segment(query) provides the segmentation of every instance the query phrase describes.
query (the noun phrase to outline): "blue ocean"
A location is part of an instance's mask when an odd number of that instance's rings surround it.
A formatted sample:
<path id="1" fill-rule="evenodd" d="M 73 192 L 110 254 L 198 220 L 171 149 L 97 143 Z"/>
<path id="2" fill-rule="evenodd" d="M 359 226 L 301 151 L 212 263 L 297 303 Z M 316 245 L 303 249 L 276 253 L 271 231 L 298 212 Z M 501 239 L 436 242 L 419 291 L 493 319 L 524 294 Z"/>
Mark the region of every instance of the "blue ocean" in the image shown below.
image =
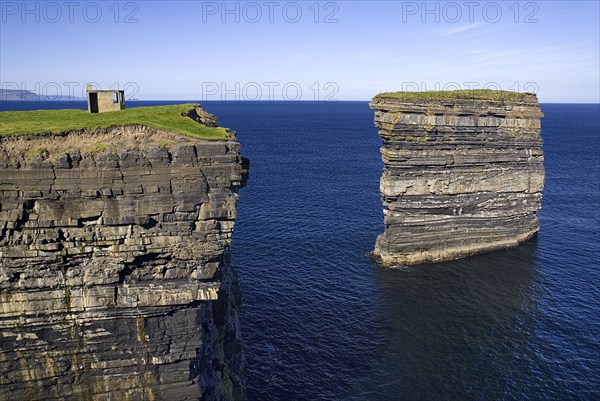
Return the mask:
<path id="1" fill-rule="evenodd" d="M 298 401 L 335 400 L 365 401 L 440 400 L 600 400 L 600 106 L 596 104 L 542 104 L 546 178 L 538 236 L 519 248 L 472 257 L 458 261 L 399 269 L 382 269 L 369 258 L 376 236 L 383 231 L 382 207 L 379 194 L 379 180 L 383 167 L 379 152 L 381 144 L 367 102 L 203 102 L 204 109 L 218 116 L 221 124 L 236 131 L 244 155 L 251 159 L 250 181 L 240 193 L 237 224 L 231 251 L 243 294 L 242 328 L 248 365 L 248 400 Z M 0 109 L 86 108 L 85 102 L 3 102 Z M 127 107 L 175 103 L 171 102 L 128 102 Z"/>

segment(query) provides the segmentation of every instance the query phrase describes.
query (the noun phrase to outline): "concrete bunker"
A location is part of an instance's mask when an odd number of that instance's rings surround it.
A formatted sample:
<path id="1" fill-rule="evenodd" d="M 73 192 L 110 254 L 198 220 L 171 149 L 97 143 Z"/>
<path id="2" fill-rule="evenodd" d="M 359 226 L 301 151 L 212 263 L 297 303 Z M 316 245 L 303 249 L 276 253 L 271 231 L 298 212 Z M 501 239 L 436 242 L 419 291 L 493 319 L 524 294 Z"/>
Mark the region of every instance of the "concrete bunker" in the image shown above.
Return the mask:
<path id="1" fill-rule="evenodd" d="M 123 110 L 125 109 L 124 94 L 124 90 L 94 90 L 92 85 L 88 84 L 87 88 L 88 102 L 88 112 L 93 113 L 98 113 Z"/>

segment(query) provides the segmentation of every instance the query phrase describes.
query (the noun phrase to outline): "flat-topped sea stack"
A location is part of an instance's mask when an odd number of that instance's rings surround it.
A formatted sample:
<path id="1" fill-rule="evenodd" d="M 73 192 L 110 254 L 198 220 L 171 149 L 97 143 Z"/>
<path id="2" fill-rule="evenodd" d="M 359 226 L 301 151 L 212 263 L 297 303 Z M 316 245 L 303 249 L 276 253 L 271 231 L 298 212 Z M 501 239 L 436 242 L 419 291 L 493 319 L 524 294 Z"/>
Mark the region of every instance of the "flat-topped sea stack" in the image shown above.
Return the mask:
<path id="1" fill-rule="evenodd" d="M 451 260 L 479 253 L 516 246 L 534 236 L 539 229 L 537 213 L 541 206 L 544 172 L 540 119 L 542 115 L 536 94 L 486 90 L 464 90 L 443 92 L 401 92 L 383 93 L 375 96 L 369 107 L 375 110 L 375 122 L 383 142 L 381 150 L 384 167 L 380 187 L 384 210 L 385 231 L 377 239 L 372 256 L 386 266 L 399 266 Z"/>
<path id="2" fill-rule="evenodd" d="M 236 213 L 237 191 L 246 181 L 247 167 L 233 132 L 217 126 L 216 118 L 194 104 L 138 108 L 92 115 L 82 110 L 54 110 L 1 113 L 2 125 L 0 132 L 0 400 L 242 400 L 244 396 L 242 373 L 244 366 L 237 310 L 240 298 L 228 256 Z"/>

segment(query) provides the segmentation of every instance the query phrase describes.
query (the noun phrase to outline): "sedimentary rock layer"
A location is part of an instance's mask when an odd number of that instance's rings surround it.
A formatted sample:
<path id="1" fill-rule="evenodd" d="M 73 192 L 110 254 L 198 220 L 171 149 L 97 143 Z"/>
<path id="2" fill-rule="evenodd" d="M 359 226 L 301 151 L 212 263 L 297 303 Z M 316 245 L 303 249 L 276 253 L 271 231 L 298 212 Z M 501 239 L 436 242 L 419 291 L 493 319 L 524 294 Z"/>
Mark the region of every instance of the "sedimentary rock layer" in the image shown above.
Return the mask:
<path id="1" fill-rule="evenodd" d="M 244 366 L 237 317 L 239 296 L 227 254 L 234 225 L 236 192 L 244 183 L 247 171 L 234 137 L 227 141 L 202 141 L 137 125 L 94 131 L 72 132 L 59 135 L 0 138 L 0 399 L 57 400 L 182 400 L 186 399 L 225 400 L 243 399 L 242 371 Z M 208 114 L 198 109 L 205 121 L 215 122 Z"/>
<path id="2" fill-rule="evenodd" d="M 541 204 L 544 174 L 540 119 L 542 115 L 536 96 L 532 94 L 491 93 L 479 92 L 480 96 L 436 99 L 434 95 L 421 97 L 384 94 L 376 96 L 370 106 L 375 110 L 375 122 L 383 142 L 381 150 L 384 170 L 380 183 L 384 212 L 385 232 L 378 237 L 373 256 L 387 266 L 404 265 L 443 261 L 492 250 L 514 246 L 532 237 L 538 230 L 537 214 Z"/>

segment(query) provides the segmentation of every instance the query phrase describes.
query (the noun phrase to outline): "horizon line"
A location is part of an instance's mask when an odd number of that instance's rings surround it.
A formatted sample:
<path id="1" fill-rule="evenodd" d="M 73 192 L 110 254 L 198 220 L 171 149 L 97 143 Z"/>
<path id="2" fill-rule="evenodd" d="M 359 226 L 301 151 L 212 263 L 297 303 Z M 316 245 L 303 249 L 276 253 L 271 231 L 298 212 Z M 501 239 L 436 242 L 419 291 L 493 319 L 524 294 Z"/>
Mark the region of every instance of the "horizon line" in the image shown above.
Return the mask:
<path id="1" fill-rule="evenodd" d="M 286 100 L 282 99 L 266 100 L 214 100 L 216 99 L 209 100 L 187 99 L 131 99 L 129 100 L 125 99 L 126 102 L 184 102 L 188 103 L 193 102 L 201 103 L 208 102 L 253 103 L 272 103 L 276 102 L 283 103 L 328 103 L 351 102 L 370 102 L 374 99 L 356 99 L 334 100 Z M 68 100 L 12 100 L 0 99 L 0 102 L 87 102 L 87 99 L 81 98 L 80 99 Z M 581 102 L 555 101 L 541 102 L 540 100 L 539 104 L 581 104 L 600 105 L 600 101 L 596 102 Z"/>

